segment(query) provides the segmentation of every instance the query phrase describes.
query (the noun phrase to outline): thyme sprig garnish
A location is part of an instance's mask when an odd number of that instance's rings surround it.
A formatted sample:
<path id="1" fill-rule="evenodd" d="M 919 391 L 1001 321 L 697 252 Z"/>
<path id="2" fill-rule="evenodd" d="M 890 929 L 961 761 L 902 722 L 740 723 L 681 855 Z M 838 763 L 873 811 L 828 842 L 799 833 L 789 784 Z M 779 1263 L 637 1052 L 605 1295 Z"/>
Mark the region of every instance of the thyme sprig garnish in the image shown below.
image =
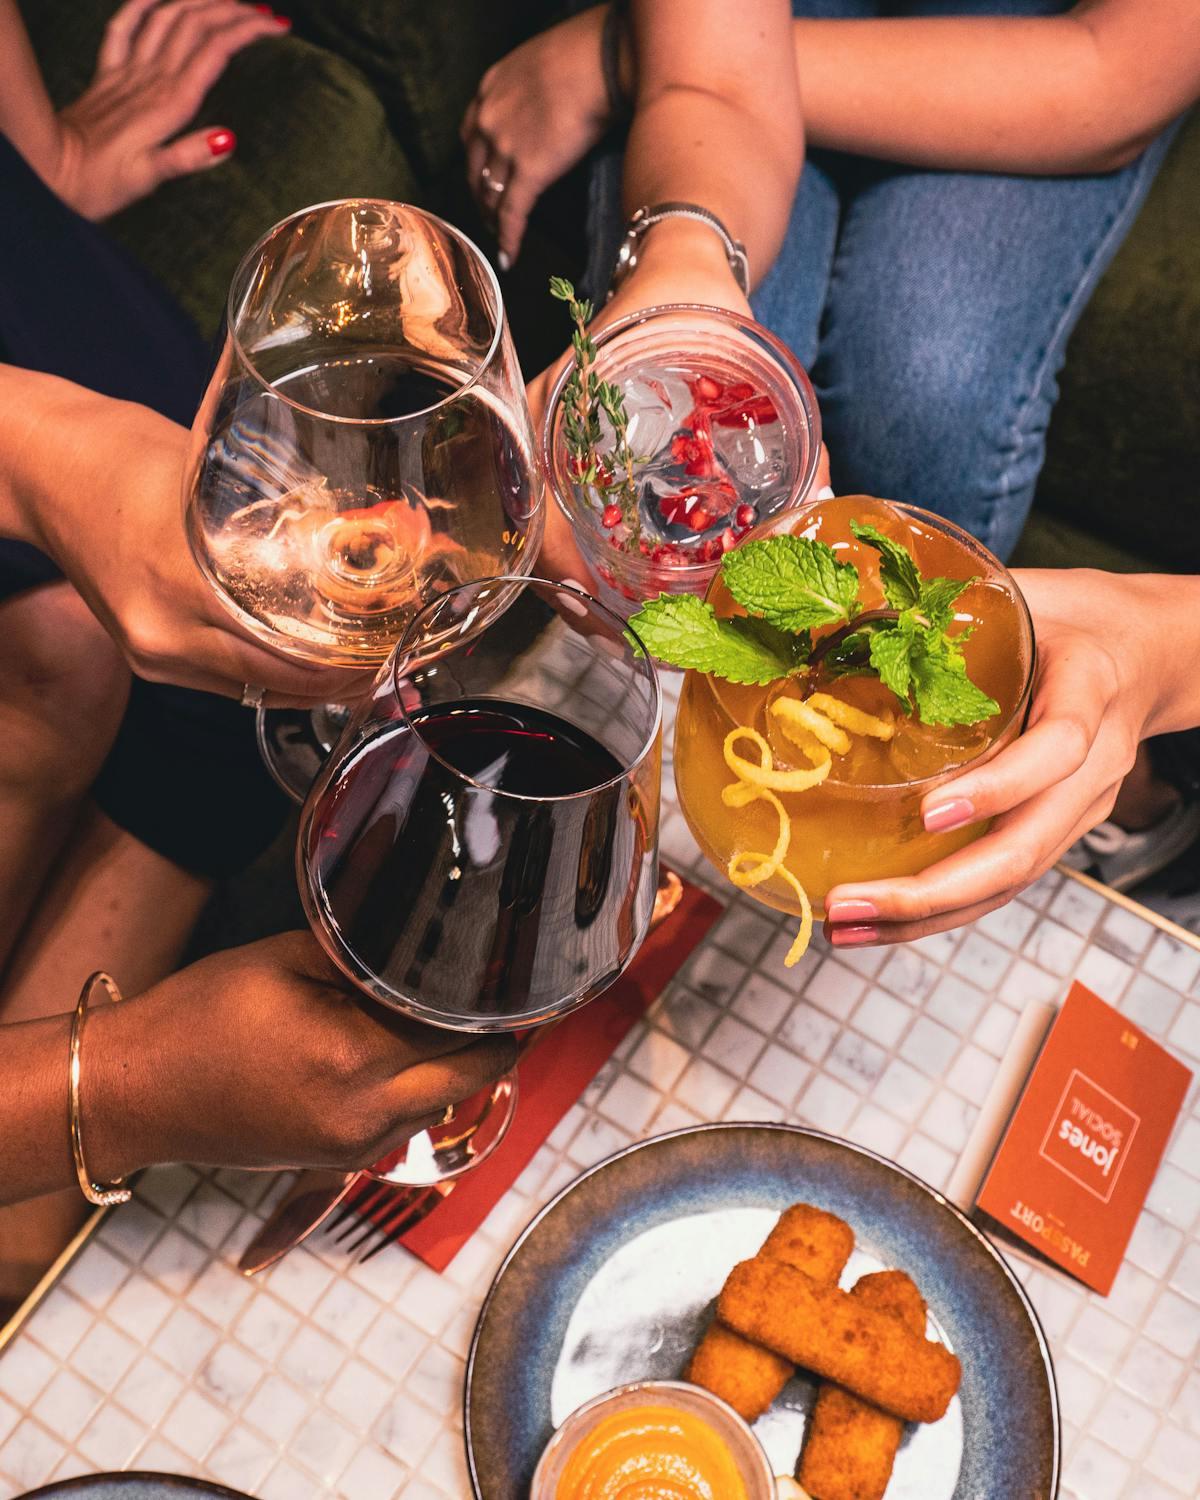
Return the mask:
<path id="1" fill-rule="evenodd" d="M 567 304 L 574 327 L 571 340 L 574 365 L 562 395 L 563 411 L 563 437 L 568 452 L 571 477 L 577 484 L 597 490 L 606 506 L 616 504 L 626 531 L 626 545 L 636 551 L 642 537 L 636 480 L 636 460 L 628 440 L 629 421 L 622 393 L 616 385 L 601 379 L 595 368 L 595 346 L 588 329 L 595 308 L 590 300 L 577 298 L 572 282 L 554 275 L 549 284 L 551 296 Z M 600 452 L 603 436 L 601 415 L 606 416 L 613 432 L 613 446 L 606 452 Z"/>

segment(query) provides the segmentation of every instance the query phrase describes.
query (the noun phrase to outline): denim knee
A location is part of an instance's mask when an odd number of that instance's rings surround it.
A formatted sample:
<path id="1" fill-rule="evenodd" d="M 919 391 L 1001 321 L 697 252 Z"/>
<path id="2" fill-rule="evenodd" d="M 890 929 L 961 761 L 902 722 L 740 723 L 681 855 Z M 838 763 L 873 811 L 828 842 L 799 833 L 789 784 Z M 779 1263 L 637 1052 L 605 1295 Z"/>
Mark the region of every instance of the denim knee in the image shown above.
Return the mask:
<path id="1" fill-rule="evenodd" d="M 957 348 L 940 339 L 915 341 L 913 346 L 865 349 L 844 346 L 836 358 L 819 362 L 817 389 L 835 489 L 842 493 L 868 493 L 925 507 L 961 525 L 1002 558 L 1014 548 L 1029 509 L 1042 460 L 1051 393 L 1021 394 L 1011 387 L 1003 369 L 989 367 L 985 350 Z"/>

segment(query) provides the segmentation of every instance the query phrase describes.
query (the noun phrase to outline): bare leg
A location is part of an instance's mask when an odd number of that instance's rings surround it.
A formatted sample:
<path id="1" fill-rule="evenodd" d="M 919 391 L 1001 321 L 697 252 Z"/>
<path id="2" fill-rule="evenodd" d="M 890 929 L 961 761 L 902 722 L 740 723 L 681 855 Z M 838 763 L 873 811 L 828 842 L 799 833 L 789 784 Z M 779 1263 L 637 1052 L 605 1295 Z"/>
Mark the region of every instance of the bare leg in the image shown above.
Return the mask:
<path id="1" fill-rule="evenodd" d="M 132 994 L 172 969 L 207 891 L 206 883 L 186 874 L 119 831 L 97 811 L 84 809 L 86 795 L 112 745 L 128 695 L 128 672 L 113 643 L 69 584 L 55 583 L 28 590 L 0 604 L 0 936 L 0 972 L 8 965 L 0 1001 L 0 1019 L 13 1020 L 67 1010 L 88 972 L 109 967 Z M 79 1194 L 66 1194 L 0 1212 L 0 1305 L 22 1298 L 81 1221 L 86 1206 Z"/>
<path id="2" fill-rule="evenodd" d="M 2 1003 L 4 1019 L 12 1021 L 61 1012 L 72 1006 L 84 979 L 97 968 L 109 969 L 126 995 L 134 995 L 174 970 L 209 891 L 209 882 L 184 871 L 117 827 L 90 803 L 86 805 L 11 962 Z M 70 1191 L 0 1210 L 0 1301 L 24 1296 L 80 1224 L 88 1208 L 80 1194 Z"/>
<path id="3" fill-rule="evenodd" d="M 121 720 L 128 691 L 128 672 L 113 643 L 73 589 L 66 582 L 38 586 L 0 604 L 0 973 L 92 782 L 104 761 Z"/>
<path id="4" fill-rule="evenodd" d="M 88 789 L 104 761 L 120 723 L 128 692 L 129 674 L 115 646 L 76 593 L 66 582 L 43 585 L 16 595 L 0 604 L 0 857 L 0 974 L 13 950 L 42 887 L 76 819 Z M 64 1241 L 76 1216 L 59 1211 L 60 1222 L 41 1223 L 36 1212 L 25 1224 L 0 1222 L 0 1307 L 21 1297 Z M 65 1009 L 69 998 L 60 992 L 46 1009 Z M 6 1013 L 6 996 L 0 991 L 0 1018 Z"/>
<path id="5" fill-rule="evenodd" d="M 1119 826 L 1130 831 L 1138 831 L 1151 827 L 1162 819 L 1180 801 L 1180 794 L 1175 788 L 1160 780 L 1155 773 L 1147 746 L 1143 743 L 1139 748 L 1134 765 L 1122 784 L 1110 817 Z"/>

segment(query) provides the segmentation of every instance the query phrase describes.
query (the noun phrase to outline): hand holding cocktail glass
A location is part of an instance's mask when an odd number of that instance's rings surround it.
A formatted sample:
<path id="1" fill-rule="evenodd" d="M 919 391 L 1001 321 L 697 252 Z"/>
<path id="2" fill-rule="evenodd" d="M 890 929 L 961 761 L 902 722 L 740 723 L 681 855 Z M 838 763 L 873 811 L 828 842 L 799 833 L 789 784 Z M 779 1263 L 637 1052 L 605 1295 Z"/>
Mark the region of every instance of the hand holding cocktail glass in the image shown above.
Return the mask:
<path id="1" fill-rule="evenodd" d="M 834 946 L 866 942 L 904 942 L 969 922 L 1002 905 L 1052 867 L 1074 842 L 1108 815 L 1140 742 L 1151 735 L 1177 731 L 1200 723 L 1200 699 L 1194 665 L 1200 606 L 1200 581 L 1185 577 L 1108 575 L 1097 570 L 1018 570 L 1012 575 L 1029 605 L 1037 641 L 1037 659 L 1027 731 L 989 762 L 952 777 L 924 796 L 920 809 L 926 827 L 981 832 L 976 841 L 914 875 L 896 879 L 857 878 L 830 891 L 829 910 Z"/>
<path id="2" fill-rule="evenodd" d="M 852 881 L 912 874 L 980 835 L 981 827 L 922 825 L 919 808 L 966 765 L 984 765 L 1020 735 L 1032 682 L 1033 644 L 1028 612 L 1015 584 L 999 563 L 960 529 L 928 513 L 862 495 L 815 503 L 769 521 L 726 558 L 705 603 L 689 598 L 653 600 L 631 619 L 650 648 L 687 671 L 678 709 L 674 763 L 681 808 L 705 855 L 753 898 L 801 918 L 788 964 L 796 962 L 807 945 L 812 915 L 824 916 L 832 892 Z"/>

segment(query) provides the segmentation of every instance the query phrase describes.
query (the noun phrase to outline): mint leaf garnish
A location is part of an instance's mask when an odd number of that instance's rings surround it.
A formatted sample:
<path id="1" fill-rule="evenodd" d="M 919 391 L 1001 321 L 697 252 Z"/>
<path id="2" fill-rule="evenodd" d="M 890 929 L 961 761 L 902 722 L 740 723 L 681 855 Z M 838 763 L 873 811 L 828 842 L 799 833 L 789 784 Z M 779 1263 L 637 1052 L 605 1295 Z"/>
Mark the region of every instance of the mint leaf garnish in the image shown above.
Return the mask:
<path id="1" fill-rule="evenodd" d="M 974 724 L 999 712 L 999 705 L 970 681 L 959 641 L 946 635 L 941 627 L 924 623 L 917 609 L 905 610 L 891 627 L 879 629 L 871 638 L 870 659 L 882 682 L 898 697 L 906 713 L 912 713 L 914 700 L 918 716 L 924 724 Z"/>
<path id="2" fill-rule="evenodd" d="M 955 672 L 930 657 L 914 665 L 914 691 L 919 715 L 923 723 L 935 725 L 971 725 L 987 719 L 999 713 L 999 704 L 971 682 L 965 671 Z"/>
<path id="3" fill-rule="evenodd" d="M 918 609 L 933 626 L 940 630 L 946 630 L 954 619 L 954 604 L 963 591 L 978 580 L 973 578 L 965 580 L 934 578 L 921 583 L 919 588 Z"/>
<path id="4" fill-rule="evenodd" d="M 873 669 L 870 659 L 870 649 L 871 630 L 863 629 L 846 636 L 824 654 L 820 664 L 822 675 L 830 681 L 852 676 L 872 675 Z"/>
<path id="5" fill-rule="evenodd" d="M 887 606 L 864 609 L 858 598 L 859 576 L 855 566 L 840 562 L 828 544 L 787 535 L 751 542 L 728 553 L 722 563 L 723 581 L 749 617 L 719 619 L 712 608 L 692 595 L 664 595 L 643 605 L 629 622 L 648 650 L 662 660 L 741 684 L 761 686 L 803 672 L 809 685 L 852 675 L 877 675 L 907 712 L 932 725 L 973 724 L 999 713 L 999 705 L 969 680 L 962 645 L 973 625 L 949 636 L 959 596 L 976 580 L 924 579 L 904 547 L 872 527 L 851 522 L 855 537 L 879 551 Z M 812 642 L 812 627 L 843 624 Z"/>
<path id="6" fill-rule="evenodd" d="M 732 621 L 740 630 L 775 654 L 789 661 L 791 671 L 803 666 L 807 662 L 811 649 L 811 634 L 808 630 L 792 633 L 784 631 L 764 620 L 752 617 L 744 617 Z"/>
<path id="7" fill-rule="evenodd" d="M 735 683 L 763 686 L 788 675 L 807 657 L 807 643 L 803 637 L 790 636 L 762 621 L 741 618 L 718 619 L 711 606 L 691 594 L 663 595 L 642 605 L 630 618 L 629 624 L 652 654 L 676 666 L 715 675 Z"/>
<path id="8" fill-rule="evenodd" d="M 752 615 L 762 618 L 781 630 L 793 632 L 848 619 L 857 602 L 859 576 L 854 565 L 838 562 L 832 549 L 825 543 L 805 538 L 782 536 L 747 543 L 727 553 L 722 563 L 722 577 L 733 598 Z"/>
<path id="9" fill-rule="evenodd" d="M 905 632 L 895 629 L 873 633 L 870 642 L 870 660 L 881 680 L 901 700 L 907 712 L 909 708 L 909 694 L 912 677 L 912 642 Z"/>
<path id="10" fill-rule="evenodd" d="M 914 630 L 911 658 L 913 694 L 920 719 L 927 724 L 949 725 L 977 723 L 999 713 L 999 704 L 971 682 L 967 674 L 965 659 L 957 641 L 938 629 Z"/>
<path id="11" fill-rule="evenodd" d="M 873 526 L 851 521 L 851 531 L 857 539 L 876 549 L 881 555 L 881 581 L 888 604 L 893 608 L 902 610 L 916 605 L 920 597 L 921 583 L 919 573 L 912 557 L 902 544 L 888 537 Z"/>

